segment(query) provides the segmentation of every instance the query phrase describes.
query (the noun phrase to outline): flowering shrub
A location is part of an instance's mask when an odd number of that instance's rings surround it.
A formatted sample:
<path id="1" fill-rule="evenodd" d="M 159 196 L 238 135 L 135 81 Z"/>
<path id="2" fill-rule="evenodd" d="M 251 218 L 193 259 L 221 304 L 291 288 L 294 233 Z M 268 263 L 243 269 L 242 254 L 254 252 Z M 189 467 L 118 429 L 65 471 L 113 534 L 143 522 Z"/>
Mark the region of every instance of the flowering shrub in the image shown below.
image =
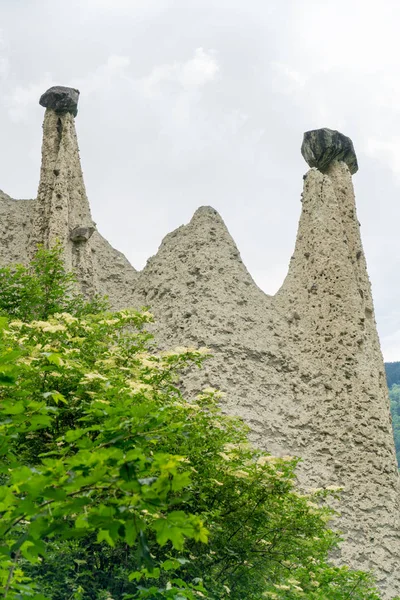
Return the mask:
<path id="1" fill-rule="evenodd" d="M 201 367 L 209 352 L 205 349 L 180 348 L 167 352 L 156 352 L 145 326 L 153 320 L 148 311 L 123 310 L 115 313 L 77 314 L 62 312 L 31 321 L 12 318 L 0 320 L 0 584 L 8 600 L 126 599 L 133 598 L 195 600 L 199 598 L 244 600 L 249 599 L 373 600 L 380 598 L 368 574 L 331 566 L 326 556 L 339 542 L 338 536 L 326 526 L 333 513 L 324 503 L 326 497 L 339 494 L 335 488 L 300 493 L 293 478 L 298 459 L 289 456 L 273 457 L 249 446 L 246 428 L 240 420 L 223 415 L 217 405 L 222 394 L 210 387 L 194 398 L 183 398 L 179 388 L 182 370 Z"/>

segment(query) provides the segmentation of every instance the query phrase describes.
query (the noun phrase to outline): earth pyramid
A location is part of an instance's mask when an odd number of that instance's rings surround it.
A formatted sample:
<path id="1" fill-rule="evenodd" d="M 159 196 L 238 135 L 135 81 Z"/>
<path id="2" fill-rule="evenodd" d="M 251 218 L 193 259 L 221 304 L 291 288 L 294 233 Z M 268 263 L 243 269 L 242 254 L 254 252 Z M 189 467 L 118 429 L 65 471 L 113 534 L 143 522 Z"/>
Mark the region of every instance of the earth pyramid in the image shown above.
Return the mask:
<path id="1" fill-rule="evenodd" d="M 156 255 L 149 259 L 143 271 L 138 273 L 98 232 L 91 216 L 81 168 L 74 119 L 77 113 L 79 91 L 58 86 L 47 91 L 40 100 L 46 108 L 43 129 L 42 164 L 37 199 L 16 201 L 0 191 L 0 264 L 29 261 L 38 243 L 52 245 L 56 239 L 61 241 L 67 266 L 76 270 L 82 290 L 89 295 L 95 291 L 108 295 L 114 308 L 149 305 L 157 318 L 157 338 L 161 347 L 181 345 L 210 347 L 214 354 L 204 370 L 190 374 L 187 385 L 189 393 L 210 384 L 227 392 L 223 410 L 242 417 L 251 427 L 253 441 L 275 455 L 299 455 L 303 460 L 297 473 L 303 488 L 334 486 L 343 488 L 339 526 L 345 537 L 338 559 L 358 568 L 374 570 L 386 599 L 400 593 L 400 538 L 399 509 L 400 491 L 383 362 L 375 323 L 373 303 L 356 212 L 351 173 L 359 168 L 351 140 L 338 132 L 327 129 L 305 133 L 302 154 L 312 167 L 305 176 L 298 236 L 287 276 L 276 296 L 267 296 L 257 287 L 240 258 L 240 254 L 221 217 L 212 207 L 199 207 L 190 222 L 165 237 Z"/>

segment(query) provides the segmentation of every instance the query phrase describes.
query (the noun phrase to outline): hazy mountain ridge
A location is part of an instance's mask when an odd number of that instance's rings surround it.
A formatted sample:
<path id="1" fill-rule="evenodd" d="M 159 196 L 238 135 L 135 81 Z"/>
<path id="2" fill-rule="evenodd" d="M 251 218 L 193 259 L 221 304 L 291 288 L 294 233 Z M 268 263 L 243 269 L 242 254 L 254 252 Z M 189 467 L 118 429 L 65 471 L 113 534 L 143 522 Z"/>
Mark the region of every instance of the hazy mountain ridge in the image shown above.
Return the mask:
<path id="1" fill-rule="evenodd" d="M 391 362 L 385 363 L 385 370 L 389 391 L 390 405 L 392 417 L 393 434 L 394 438 L 397 460 L 400 467 L 400 361 L 398 362 Z"/>

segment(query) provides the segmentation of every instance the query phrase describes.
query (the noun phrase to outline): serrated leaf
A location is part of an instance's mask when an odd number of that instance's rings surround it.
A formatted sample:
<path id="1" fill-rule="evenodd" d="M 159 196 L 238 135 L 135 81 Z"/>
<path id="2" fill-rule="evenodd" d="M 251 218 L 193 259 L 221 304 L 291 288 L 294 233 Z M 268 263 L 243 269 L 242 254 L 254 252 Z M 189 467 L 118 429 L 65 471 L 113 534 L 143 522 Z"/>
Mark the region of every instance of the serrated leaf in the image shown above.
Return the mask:
<path id="1" fill-rule="evenodd" d="M 68 404 L 67 400 L 65 399 L 64 395 L 59 392 L 56 391 L 51 393 L 52 398 L 56 403 L 56 404 L 60 403 L 60 402 L 64 404 Z"/>
<path id="2" fill-rule="evenodd" d="M 104 541 L 112 547 L 115 547 L 115 543 L 111 536 L 109 531 L 107 530 L 100 530 L 97 535 L 97 542 L 100 543 Z"/>
<path id="3" fill-rule="evenodd" d="M 65 363 L 64 362 L 60 355 L 56 353 L 52 353 L 47 356 L 47 361 L 51 364 L 53 364 L 57 366 L 61 366 Z"/>
<path id="4" fill-rule="evenodd" d="M 70 430 L 66 432 L 64 436 L 65 440 L 69 443 L 71 443 L 77 440 L 83 436 L 87 431 L 86 429 L 76 429 L 74 430 Z"/>
<path id="5" fill-rule="evenodd" d="M 87 517 L 85 514 L 80 514 L 75 520 L 75 527 L 78 529 L 86 529 L 90 528 L 90 526 L 88 522 Z"/>
<path id="6" fill-rule="evenodd" d="M 137 538 L 138 532 L 135 524 L 134 521 L 128 521 L 124 523 L 125 529 L 125 540 L 126 542 L 129 546 L 133 546 Z"/>
<path id="7" fill-rule="evenodd" d="M 179 560 L 175 559 L 169 559 L 165 561 L 164 561 L 161 566 L 163 570 L 168 571 L 175 570 L 181 567 L 182 566 Z"/>

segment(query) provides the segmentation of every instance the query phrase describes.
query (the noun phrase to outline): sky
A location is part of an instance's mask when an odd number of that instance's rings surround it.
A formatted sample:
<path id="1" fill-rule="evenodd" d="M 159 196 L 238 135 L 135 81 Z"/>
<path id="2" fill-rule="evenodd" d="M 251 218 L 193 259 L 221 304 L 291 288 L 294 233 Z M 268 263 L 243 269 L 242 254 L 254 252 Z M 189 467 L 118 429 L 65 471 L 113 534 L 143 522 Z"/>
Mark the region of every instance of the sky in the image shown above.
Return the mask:
<path id="1" fill-rule="evenodd" d="M 362 237 L 372 284 L 379 332 L 385 360 L 400 360 L 400 91 L 400 2 L 393 0 L 147 0 L 0 0 L 0 189 L 14 198 L 35 198 L 39 177 L 43 108 L 37 103 L 41 94 L 52 85 L 76 86 L 81 92 L 76 124 L 87 191 L 98 230 L 140 270 L 167 233 L 189 220 L 199 205 L 211 205 L 220 212 L 253 278 L 266 293 L 274 294 L 283 282 L 294 246 L 301 206 L 302 176 L 308 168 L 300 153 L 303 131 L 323 127 L 334 128 L 353 138 L 360 170 L 353 178 Z"/>

